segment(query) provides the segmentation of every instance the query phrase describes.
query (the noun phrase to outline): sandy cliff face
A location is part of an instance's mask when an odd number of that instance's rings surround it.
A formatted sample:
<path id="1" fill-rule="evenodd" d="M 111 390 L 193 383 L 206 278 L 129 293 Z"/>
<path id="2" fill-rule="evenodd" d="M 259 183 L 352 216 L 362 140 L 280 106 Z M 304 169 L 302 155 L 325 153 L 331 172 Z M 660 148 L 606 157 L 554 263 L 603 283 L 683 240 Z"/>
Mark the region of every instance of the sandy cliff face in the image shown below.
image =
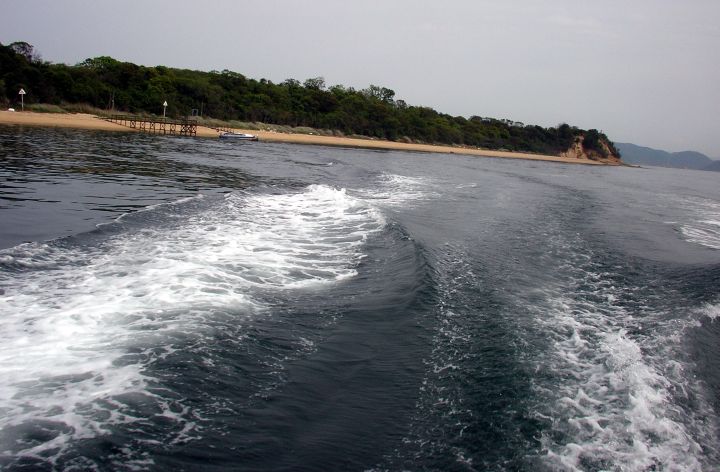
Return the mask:
<path id="1" fill-rule="evenodd" d="M 587 158 L 584 152 L 582 145 L 582 136 L 577 136 L 574 141 L 570 148 L 566 151 L 560 154 L 561 157 L 572 158 L 578 159 Z"/>
<path id="2" fill-rule="evenodd" d="M 603 150 L 602 152 L 592 149 L 588 149 L 583 146 L 584 135 L 575 136 L 575 140 L 568 150 L 560 154 L 561 157 L 573 159 L 588 159 L 605 163 L 618 165 L 622 164 L 620 157 L 613 153 L 606 141 L 602 140 L 600 144 Z"/>

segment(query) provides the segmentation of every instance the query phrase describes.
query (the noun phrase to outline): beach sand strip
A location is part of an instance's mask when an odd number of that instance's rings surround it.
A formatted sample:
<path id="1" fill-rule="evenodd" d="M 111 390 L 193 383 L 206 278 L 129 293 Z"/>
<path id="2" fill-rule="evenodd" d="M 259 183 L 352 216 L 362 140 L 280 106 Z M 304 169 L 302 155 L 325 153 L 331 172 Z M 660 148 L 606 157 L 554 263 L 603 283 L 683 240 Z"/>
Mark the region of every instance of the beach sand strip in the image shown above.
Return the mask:
<path id="1" fill-rule="evenodd" d="M 285 133 L 271 131 L 233 130 L 237 132 L 255 134 L 261 141 L 287 143 L 371 149 L 472 155 L 476 156 L 506 158 L 592 165 L 605 165 L 603 163 L 586 159 L 578 159 L 529 153 L 487 150 L 468 147 L 403 143 L 376 139 L 364 139 L 341 137 Z M 140 132 L 126 126 L 110 122 L 91 114 L 72 114 L 0 111 L 0 124 L 10 125 L 55 127 L 123 132 Z M 220 133 L 214 129 L 203 126 L 197 126 L 197 137 L 217 138 Z"/>

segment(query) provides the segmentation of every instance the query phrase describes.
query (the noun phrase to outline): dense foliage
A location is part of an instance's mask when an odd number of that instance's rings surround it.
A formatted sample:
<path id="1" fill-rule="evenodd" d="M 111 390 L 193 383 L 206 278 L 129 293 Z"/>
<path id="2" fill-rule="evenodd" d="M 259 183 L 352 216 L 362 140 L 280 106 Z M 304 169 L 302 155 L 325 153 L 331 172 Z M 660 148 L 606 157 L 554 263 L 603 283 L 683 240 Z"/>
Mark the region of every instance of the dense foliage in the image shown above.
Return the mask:
<path id="1" fill-rule="evenodd" d="M 168 102 L 168 115 L 185 115 L 197 108 L 205 116 L 226 120 L 238 120 L 337 130 L 349 135 L 355 134 L 386 139 L 475 146 L 490 149 L 502 149 L 557 154 L 568 149 L 578 136 L 584 136 L 584 144 L 604 155 L 600 141 L 609 142 L 605 136 L 595 130 L 587 132 L 564 124 L 552 129 L 511 121 L 474 116 L 468 119 L 444 114 L 427 107 L 407 105 L 403 100 L 396 100 L 394 90 L 373 85 L 362 90 L 336 85 L 328 88 L 321 77 L 309 79 L 302 83 L 292 78 L 278 84 L 265 79 L 255 80 L 229 70 L 206 72 L 176 69 L 161 66 L 147 67 L 119 61 L 107 56 L 88 59 L 74 66 L 44 62 L 35 53 L 31 45 L 21 42 L 5 46 L 0 43 L 0 100 L 6 104 L 18 101 L 17 91 L 22 87 L 27 91 L 26 103 L 85 103 L 95 107 L 135 113 L 140 112 L 161 113 L 164 100 Z"/>

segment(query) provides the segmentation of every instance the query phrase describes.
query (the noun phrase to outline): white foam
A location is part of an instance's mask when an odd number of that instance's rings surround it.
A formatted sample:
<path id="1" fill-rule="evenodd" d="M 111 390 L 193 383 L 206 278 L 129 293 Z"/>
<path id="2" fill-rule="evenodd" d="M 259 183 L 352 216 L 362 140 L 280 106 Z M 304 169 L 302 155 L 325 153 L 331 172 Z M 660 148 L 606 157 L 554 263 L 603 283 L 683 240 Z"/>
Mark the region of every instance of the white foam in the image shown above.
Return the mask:
<path id="1" fill-rule="evenodd" d="M 73 440 L 101 435 L 112 424 L 140 422 L 119 399 L 140 396 L 154 403 L 159 414 L 177 422 L 181 433 L 193 428 L 195 417 L 182 406 L 164 399 L 154 389 L 147 368 L 159 358 L 173 354 L 177 342 L 201 341 L 206 331 L 231 320 L 234 325 L 263 311 L 262 294 L 270 291 L 321 288 L 355 275 L 357 263 L 364 257 L 362 247 L 367 237 L 385 226 L 380 212 L 339 190 L 324 186 L 311 186 L 301 193 L 270 195 L 231 194 L 216 205 L 174 221 L 171 226 L 149 227 L 112 236 L 100 246 L 72 249 L 33 244 L 0 252 L 0 261 L 7 267 L 21 270 L 0 272 L 0 332 L 4 333 L 0 353 L 0 452 L 16 455 L 60 454 Z M 53 424 L 58 433 L 49 441 L 20 444 L 17 428 L 39 423 Z"/>
<path id="2" fill-rule="evenodd" d="M 678 333 L 694 325 L 692 320 L 673 321 L 656 313 L 646 313 L 641 321 L 636 320 L 618 304 L 624 290 L 633 291 L 632 286 L 621 290 L 612 284 L 608 274 L 593 269 L 592 264 L 568 265 L 579 288 L 565 286 L 545 293 L 551 304 L 539 317 L 543 331 L 552 336 L 553 349 L 547 357 L 538 361 L 538 368 L 554 374 L 562 373 L 560 383 L 536 385 L 541 398 L 547 398 L 547 405 L 538 406 L 538 418 L 552 418 L 554 435 L 545 435 L 542 441 L 551 467 L 566 470 L 583 470 L 587 469 L 637 471 L 656 470 L 701 471 L 703 466 L 703 448 L 711 444 L 715 433 L 704 425 L 703 417 L 712 410 L 702 399 L 701 390 L 677 358 Z M 693 391 L 698 404 L 693 412 L 679 405 L 678 397 Z M 592 287 L 592 293 L 586 293 L 587 287 Z M 631 329 L 638 334 L 628 334 Z"/>
<path id="3" fill-rule="evenodd" d="M 332 281 L 342 280 L 355 275 L 355 266 L 364 256 L 360 249 L 369 235 L 381 229 L 385 223 L 381 213 L 369 205 L 347 195 L 345 189 L 337 190 L 329 187 L 313 185 L 304 194 L 241 198 L 232 194 L 228 200 L 230 206 L 247 212 L 248 219 L 234 221 L 240 237 L 228 241 L 222 234 L 223 229 L 216 230 L 208 237 L 212 243 L 223 246 L 232 253 L 232 259 L 250 260 L 254 262 L 241 267 L 229 260 L 245 277 L 247 282 L 277 287 L 294 288 Z M 222 256 L 222 250 L 216 254 Z"/>
<path id="4" fill-rule="evenodd" d="M 686 199 L 681 202 L 681 206 L 685 209 L 690 221 L 683 223 L 679 228 L 687 241 L 698 244 L 714 249 L 720 249 L 720 203 L 709 199 L 694 198 L 692 199 Z"/>
<path id="5" fill-rule="evenodd" d="M 704 316 L 709 318 L 713 321 L 717 320 L 720 315 L 720 305 L 714 304 L 706 304 L 700 311 L 701 316 Z"/>
<path id="6" fill-rule="evenodd" d="M 428 179 L 420 177 L 414 177 L 385 173 L 379 177 L 379 179 L 372 189 L 366 190 L 358 190 L 357 193 L 363 198 L 367 200 L 371 200 L 376 204 L 391 208 L 398 207 L 406 207 L 409 205 L 417 204 L 434 198 L 438 198 L 440 194 L 434 189 L 434 184 Z"/>

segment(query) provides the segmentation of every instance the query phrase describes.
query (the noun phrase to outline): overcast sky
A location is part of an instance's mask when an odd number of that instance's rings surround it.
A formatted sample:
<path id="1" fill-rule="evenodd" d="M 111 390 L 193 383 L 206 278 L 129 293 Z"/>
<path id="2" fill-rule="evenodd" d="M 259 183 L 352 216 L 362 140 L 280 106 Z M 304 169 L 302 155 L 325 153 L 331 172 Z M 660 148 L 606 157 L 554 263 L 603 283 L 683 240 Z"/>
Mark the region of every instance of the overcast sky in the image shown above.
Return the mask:
<path id="1" fill-rule="evenodd" d="M 328 85 L 339 84 L 365 89 L 370 83 L 394 89 L 397 98 L 454 115 L 477 115 L 551 126 L 564 122 L 584 128 L 599 128 L 617 142 L 629 142 L 671 151 L 696 150 L 720 158 L 720 0 L 493 0 L 448 0 L 443 2 L 419 0 L 122 0 L 3 0 L 0 42 L 27 41 L 48 61 L 74 64 L 90 57 L 105 55 L 143 65 L 162 65 L 201 70 L 232 70 L 253 78 L 277 81 L 324 76 Z"/>

